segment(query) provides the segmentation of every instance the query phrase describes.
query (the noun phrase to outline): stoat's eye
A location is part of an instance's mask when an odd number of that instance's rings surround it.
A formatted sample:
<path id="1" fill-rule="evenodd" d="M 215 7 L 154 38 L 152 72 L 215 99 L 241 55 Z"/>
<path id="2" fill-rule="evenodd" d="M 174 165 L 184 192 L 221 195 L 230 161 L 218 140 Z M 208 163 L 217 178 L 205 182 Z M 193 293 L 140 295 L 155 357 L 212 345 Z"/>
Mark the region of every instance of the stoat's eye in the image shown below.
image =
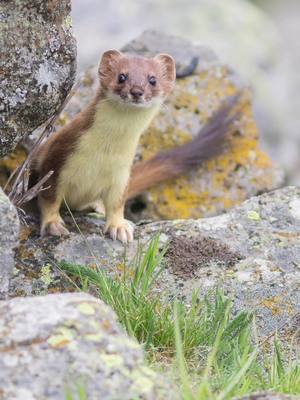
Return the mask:
<path id="1" fill-rule="evenodd" d="M 125 82 L 127 80 L 128 76 L 124 74 L 119 74 L 118 79 L 118 83 L 120 83 L 120 84 Z"/>
<path id="2" fill-rule="evenodd" d="M 155 76 L 150 76 L 148 80 L 151 85 L 154 86 L 156 85 L 156 80 Z"/>

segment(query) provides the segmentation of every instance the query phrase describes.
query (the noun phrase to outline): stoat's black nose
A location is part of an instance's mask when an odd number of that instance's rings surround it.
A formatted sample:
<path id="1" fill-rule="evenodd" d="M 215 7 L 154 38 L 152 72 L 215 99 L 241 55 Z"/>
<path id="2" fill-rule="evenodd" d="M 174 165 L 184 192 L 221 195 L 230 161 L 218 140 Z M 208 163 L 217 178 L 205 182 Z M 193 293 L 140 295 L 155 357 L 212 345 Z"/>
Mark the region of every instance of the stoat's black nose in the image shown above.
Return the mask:
<path id="1" fill-rule="evenodd" d="M 141 88 L 133 87 L 132 89 L 131 87 L 130 93 L 134 99 L 137 99 L 144 95 L 144 90 Z"/>

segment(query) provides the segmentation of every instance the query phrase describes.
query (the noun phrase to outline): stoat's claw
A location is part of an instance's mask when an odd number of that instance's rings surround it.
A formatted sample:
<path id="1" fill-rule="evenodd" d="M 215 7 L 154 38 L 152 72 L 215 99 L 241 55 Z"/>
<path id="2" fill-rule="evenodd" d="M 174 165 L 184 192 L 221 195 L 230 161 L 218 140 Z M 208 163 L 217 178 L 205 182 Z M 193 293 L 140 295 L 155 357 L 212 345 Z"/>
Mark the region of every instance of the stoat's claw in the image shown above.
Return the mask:
<path id="1" fill-rule="evenodd" d="M 69 232 L 67 228 L 63 225 L 63 222 L 57 221 L 53 221 L 55 222 L 50 222 L 46 224 L 44 224 L 41 228 L 41 233 L 40 231 L 41 236 L 51 235 L 54 236 L 65 236 L 69 234 Z"/>
<path id="2" fill-rule="evenodd" d="M 133 241 L 133 238 L 134 228 L 133 224 L 126 220 L 122 220 L 119 224 L 114 224 L 114 225 L 107 223 L 105 227 L 104 232 L 109 234 L 112 240 L 119 240 L 123 243 L 127 243 Z"/>

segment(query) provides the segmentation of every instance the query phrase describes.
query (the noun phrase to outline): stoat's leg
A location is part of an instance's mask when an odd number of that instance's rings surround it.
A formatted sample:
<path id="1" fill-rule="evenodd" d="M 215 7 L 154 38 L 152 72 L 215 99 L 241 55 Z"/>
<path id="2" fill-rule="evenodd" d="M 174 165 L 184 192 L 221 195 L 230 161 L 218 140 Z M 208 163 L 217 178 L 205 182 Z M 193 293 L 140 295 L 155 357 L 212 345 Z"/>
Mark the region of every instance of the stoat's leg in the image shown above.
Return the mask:
<path id="1" fill-rule="evenodd" d="M 78 208 L 78 211 L 82 211 L 87 209 L 91 209 L 100 214 L 106 215 L 105 214 L 105 209 L 102 199 L 95 201 L 84 205 Z"/>
<path id="2" fill-rule="evenodd" d="M 53 201 L 46 199 L 39 195 L 38 202 L 40 210 L 40 232 L 41 236 L 47 235 L 47 234 L 56 236 L 60 236 L 69 234 L 69 231 L 64 227 L 64 222 L 60 216 L 59 211 L 61 204 L 61 200 L 56 199 Z"/>
<path id="3" fill-rule="evenodd" d="M 117 197 L 113 196 L 109 192 L 109 195 L 103 198 L 106 214 L 106 223 L 104 231 L 105 233 L 109 233 L 110 237 L 114 240 L 118 239 L 119 240 L 124 243 L 129 242 L 133 240 L 134 224 L 124 218 L 124 205 L 123 194 Z"/>

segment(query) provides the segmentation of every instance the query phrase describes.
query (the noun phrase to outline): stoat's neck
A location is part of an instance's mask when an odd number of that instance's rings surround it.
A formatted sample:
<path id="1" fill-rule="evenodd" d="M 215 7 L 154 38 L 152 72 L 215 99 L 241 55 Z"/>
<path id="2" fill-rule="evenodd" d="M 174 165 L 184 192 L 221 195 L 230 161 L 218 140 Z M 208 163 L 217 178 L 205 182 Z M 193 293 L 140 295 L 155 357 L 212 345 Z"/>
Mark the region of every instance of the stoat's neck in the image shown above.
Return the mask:
<path id="1" fill-rule="evenodd" d="M 106 98 L 102 98 L 97 102 L 95 110 L 94 121 L 89 131 L 90 134 L 98 136 L 99 140 L 112 141 L 119 141 L 125 144 L 132 140 L 136 141 L 143 132 L 149 125 L 151 121 L 160 108 L 159 104 L 149 107 L 135 107 L 131 105 L 123 104 L 117 102 Z"/>

